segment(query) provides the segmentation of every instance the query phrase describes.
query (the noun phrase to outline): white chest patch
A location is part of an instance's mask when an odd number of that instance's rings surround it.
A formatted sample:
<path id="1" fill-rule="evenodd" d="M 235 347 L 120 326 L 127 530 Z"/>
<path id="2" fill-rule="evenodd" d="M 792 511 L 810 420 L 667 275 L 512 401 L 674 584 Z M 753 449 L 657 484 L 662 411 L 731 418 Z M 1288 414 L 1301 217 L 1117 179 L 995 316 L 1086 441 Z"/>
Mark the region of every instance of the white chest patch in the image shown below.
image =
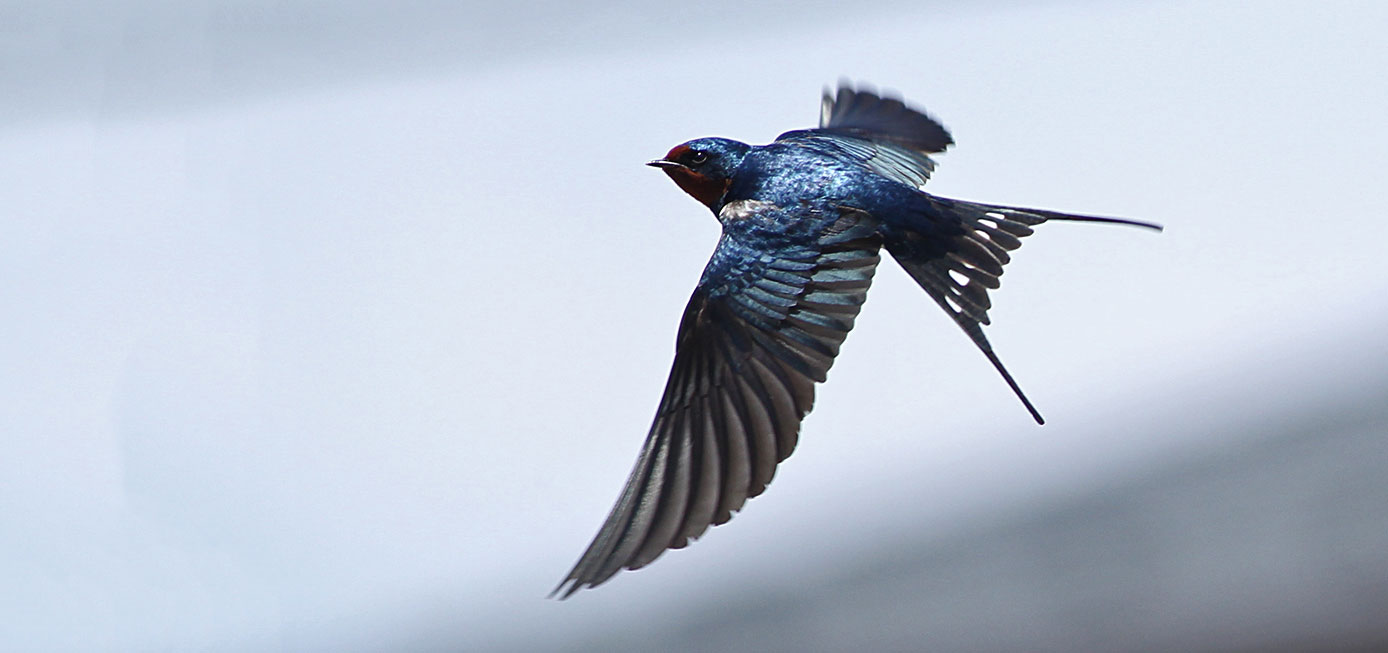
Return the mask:
<path id="1" fill-rule="evenodd" d="M 723 207 L 718 216 L 720 222 L 725 223 L 741 221 L 755 217 L 758 213 L 775 210 L 779 207 L 773 203 L 759 200 L 739 200 Z"/>

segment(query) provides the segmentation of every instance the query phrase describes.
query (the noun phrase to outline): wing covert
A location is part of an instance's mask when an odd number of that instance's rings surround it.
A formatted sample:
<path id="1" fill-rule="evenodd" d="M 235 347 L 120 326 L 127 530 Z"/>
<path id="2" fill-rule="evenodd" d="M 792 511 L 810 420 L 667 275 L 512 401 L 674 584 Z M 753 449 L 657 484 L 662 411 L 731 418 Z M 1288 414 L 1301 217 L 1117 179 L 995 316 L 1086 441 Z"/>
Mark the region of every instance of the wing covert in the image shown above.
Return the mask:
<path id="1" fill-rule="evenodd" d="M 798 130 L 781 134 L 777 141 L 794 141 L 805 146 L 844 155 L 877 173 L 900 182 L 919 188 L 927 182 L 934 168 L 934 161 L 927 155 L 942 152 L 953 143 L 951 135 L 939 122 L 922 112 L 906 106 L 901 99 L 880 94 L 867 88 L 855 89 L 843 81 L 833 95 L 826 89 L 824 93 L 819 128 Z"/>

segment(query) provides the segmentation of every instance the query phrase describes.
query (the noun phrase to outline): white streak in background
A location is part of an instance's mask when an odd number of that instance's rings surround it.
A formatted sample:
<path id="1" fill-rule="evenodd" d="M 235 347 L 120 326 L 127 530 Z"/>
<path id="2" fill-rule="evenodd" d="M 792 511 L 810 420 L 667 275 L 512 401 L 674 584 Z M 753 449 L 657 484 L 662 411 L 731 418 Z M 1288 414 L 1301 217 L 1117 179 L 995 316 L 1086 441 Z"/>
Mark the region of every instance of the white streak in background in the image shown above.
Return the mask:
<path id="1" fill-rule="evenodd" d="M 411 80 L 390 78 L 210 104 L 147 119 L 18 123 L 0 132 L 0 192 L 7 216 L 0 244 L 0 297 L 11 316 L 0 328 L 0 480 L 0 547 L 0 575 L 11 580 L 0 605 L 0 641 L 57 649 L 226 648 L 321 650 L 388 648 L 437 632 L 440 641 L 490 645 L 601 631 L 623 620 L 666 615 L 743 582 L 771 584 L 821 567 L 904 527 L 928 529 L 1046 488 L 1079 485 L 1207 445 L 1182 437 L 1187 405 L 1240 375 L 1278 399 L 1314 361 L 1281 360 L 1302 343 L 1339 339 L 1347 324 L 1384 318 L 1388 268 L 1378 248 L 1376 199 L 1386 146 L 1381 18 L 1293 6 L 1249 12 L 1191 4 L 1101 12 L 1090 6 L 940 19 L 927 12 L 792 29 L 773 38 L 694 39 L 697 51 L 643 48 L 549 58 Z M 1047 223 L 1019 252 L 995 298 L 990 336 L 1003 359 L 1053 423 L 1039 431 L 955 326 L 903 274 L 883 272 L 790 461 L 766 495 L 693 547 L 561 605 L 541 598 L 587 544 L 634 459 L 668 368 L 679 313 L 717 236 L 716 221 L 643 163 L 692 136 L 723 135 L 761 143 L 786 129 L 812 125 L 820 85 L 842 74 L 892 87 L 946 122 L 958 141 L 929 187 L 946 196 L 1161 221 L 1168 232 Z M 1133 430 L 1131 417 L 1170 421 L 1171 429 Z"/>

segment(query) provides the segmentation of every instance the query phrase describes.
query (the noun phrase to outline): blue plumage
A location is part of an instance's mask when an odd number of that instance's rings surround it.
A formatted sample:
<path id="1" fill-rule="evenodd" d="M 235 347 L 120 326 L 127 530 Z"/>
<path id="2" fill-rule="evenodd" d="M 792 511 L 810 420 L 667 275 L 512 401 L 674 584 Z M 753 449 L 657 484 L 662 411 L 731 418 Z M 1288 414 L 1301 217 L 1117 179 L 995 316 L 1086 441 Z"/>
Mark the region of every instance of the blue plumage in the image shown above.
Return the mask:
<path id="1" fill-rule="evenodd" d="M 664 158 L 651 162 L 718 217 L 724 231 L 680 322 L 674 363 L 648 437 L 619 499 L 583 557 L 554 591 L 566 598 L 581 588 L 598 586 L 622 569 L 640 569 L 669 548 L 682 548 L 712 525 L 722 524 L 770 482 L 777 464 L 793 452 L 802 418 L 812 407 L 816 382 L 823 382 L 864 301 L 884 248 L 955 321 L 987 357 L 1038 423 L 1044 422 L 993 351 L 982 330 L 1004 266 L 1035 225 L 1051 220 L 1118 223 L 1161 229 L 1142 222 L 968 202 L 934 196 L 921 190 L 936 165 L 928 155 L 941 152 L 954 142 L 940 123 L 896 99 L 842 85 L 834 96 L 826 92 L 819 128 L 787 132 L 768 145 L 754 146 L 725 138 L 701 138 L 676 146 Z"/>

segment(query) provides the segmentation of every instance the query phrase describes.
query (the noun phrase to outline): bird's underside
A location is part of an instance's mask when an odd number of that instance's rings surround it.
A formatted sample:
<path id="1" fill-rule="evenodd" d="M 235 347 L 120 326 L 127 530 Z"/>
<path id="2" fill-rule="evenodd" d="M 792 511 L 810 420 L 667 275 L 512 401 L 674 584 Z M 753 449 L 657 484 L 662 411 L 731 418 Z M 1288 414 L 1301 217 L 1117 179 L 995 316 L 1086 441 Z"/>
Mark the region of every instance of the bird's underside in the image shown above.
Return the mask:
<path id="1" fill-rule="evenodd" d="M 950 316 L 990 361 L 1039 424 L 1040 415 L 994 353 L 981 327 L 988 324 L 989 290 L 997 289 L 1004 265 L 1035 225 L 1051 220 L 1106 222 L 1160 228 L 1141 222 L 952 200 L 921 193 L 920 224 L 885 221 L 853 206 L 810 197 L 779 203 L 746 198 L 729 202 L 717 213 L 724 232 L 679 325 L 674 363 L 651 428 L 624 489 L 592 543 L 551 596 L 566 598 L 580 589 L 599 585 L 621 570 L 644 567 L 668 549 L 681 548 L 711 527 L 728 521 L 747 499 L 760 494 L 796 444 L 801 421 L 813 405 L 815 384 L 824 380 L 864 301 L 883 247 Z M 824 154 L 874 175 L 917 189 L 927 181 L 935 164 L 927 155 L 945 150 L 953 140 L 939 123 L 895 99 L 841 85 L 836 95 L 826 94 L 819 128 L 784 133 L 776 140 Z M 696 158 L 656 161 L 685 189 L 704 188 L 712 178 L 698 173 Z M 666 158 L 689 155 L 682 145 Z"/>

